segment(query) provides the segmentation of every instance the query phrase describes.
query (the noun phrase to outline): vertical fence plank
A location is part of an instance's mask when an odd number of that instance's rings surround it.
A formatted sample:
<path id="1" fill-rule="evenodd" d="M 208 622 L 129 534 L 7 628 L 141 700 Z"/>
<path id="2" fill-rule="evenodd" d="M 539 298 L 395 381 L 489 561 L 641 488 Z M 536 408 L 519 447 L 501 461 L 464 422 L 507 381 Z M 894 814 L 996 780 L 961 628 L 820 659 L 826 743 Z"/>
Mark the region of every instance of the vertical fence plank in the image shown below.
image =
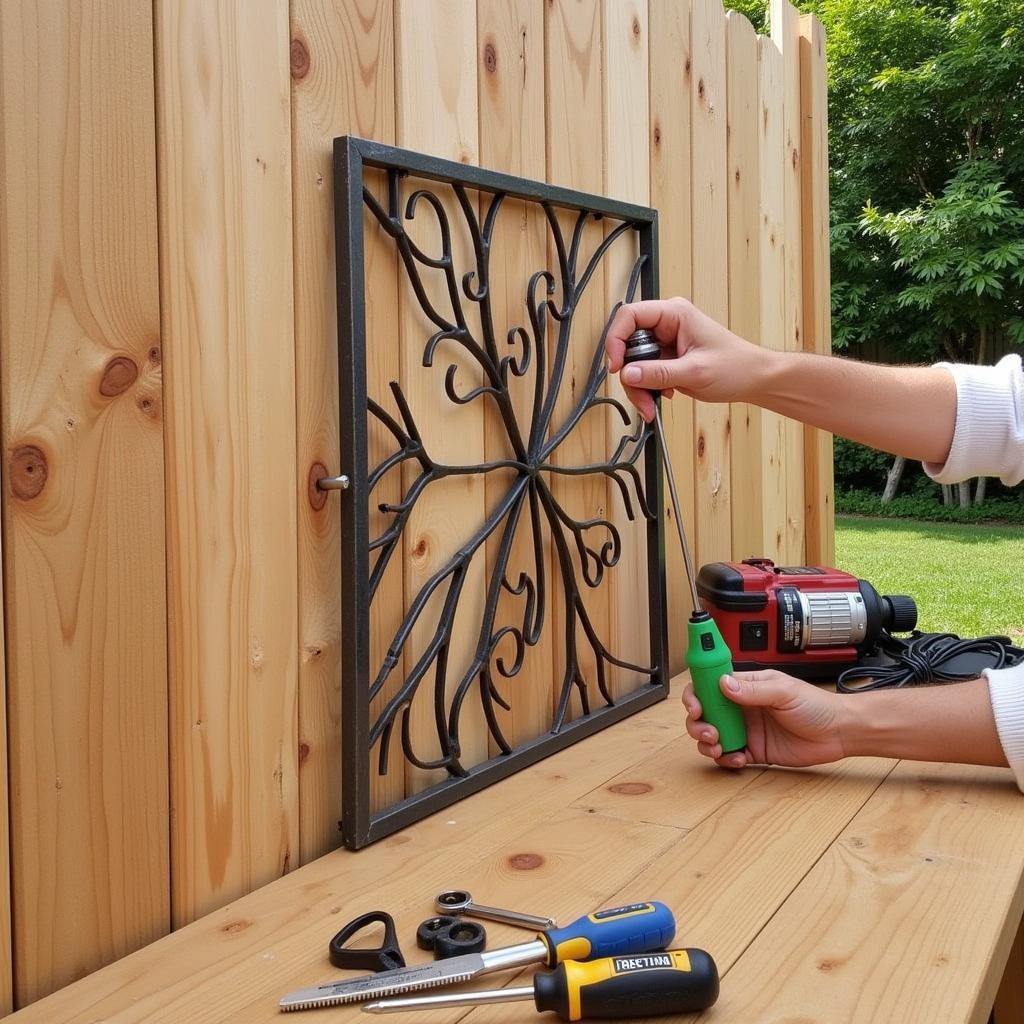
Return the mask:
<path id="1" fill-rule="evenodd" d="M 6 664 L 4 632 L 4 590 L 3 575 L 0 571 L 0 1016 L 10 1013 L 13 1008 L 13 984 L 10 853 L 9 798 L 10 775 L 8 753 Z M 0 239 L 5 236 L 3 205 L 0 201 Z M 4 471 L 0 465 L 0 496 L 7 497 L 4 488 Z M 0 282 L 3 281 L 3 244 L 0 240 Z M 2 317 L 0 319 L 0 347 L 5 343 Z M 3 566 L 2 536 L 0 536 L 0 566 Z M 3 173 L 4 158 L 0 152 L 0 174 Z M 0 67 L 0 80 L 2 80 L 2 67 Z M 0 283 L 0 296 L 4 286 Z"/>
<path id="2" fill-rule="evenodd" d="M 207 4 L 199 0 L 158 0 L 156 5 L 162 314 L 166 351 L 172 794 L 172 906 L 177 926 L 281 874 L 298 854 L 296 702 L 297 670 L 296 616 L 297 602 L 295 419 L 287 8 L 275 2 Z"/>
<path id="3" fill-rule="evenodd" d="M 757 66 L 757 39 L 750 21 L 733 10 L 726 15 L 727 68 L 728 72 L 727 104 L 729 303 L 729 328 L 757 344 L 761 335 L 760 313 L 761 309 L 760 188 L 761 173 L 758 122 L 758 79 L 750 71 Z M 735 403 L 731 409 L 731 491 L 742 496 L 732 507 L 732 553 L 735 558 L 769 554 L 764 548 L 764 492 L 771 484 L 767 477 L 760 410 L 755 406 Z"/>
<path id="4" fill-rule="evenodd" d="M 803 260 L 801 220 L 801 195 L 800 38 L 800 15 L 788 0 L 770 0 L 771 37 L 782 52 L 784 137 L 785 141 L 784 186 L 785 207 L 784 226 L 785 293 L 785 349 L 800 351 L 803 347 L 803 302 L 802 298 Z M 787 528 L 783 547 L 784 559 L 794 565 L 804 560 L 804 427 L 796 420 L 785 420 L 785 470 L 787 493 Z"/>
<path id="5" fill-rule="evenodd" d="M 660 255 L 659 262 L 661 296 L 692 296 L 691 267 L 691 151 L 690 140 L 692 69 L 690 41 L 690 0 L 650 0 L 649 22 L 651 204 L 659 210 Z M 662 414 L 684 521 L 691 543 L 695 537 L 694 486 L 694 406 L 690 399 L 678 395 L 662 402 Z M 684 669 L 686 642 L 685 623 L 692 609 L 681 553 L 673 535 L 671 499 L 666 487 L 664 513 L 667 525 L 666 560 L 669 653 L 672 672 Z"/>
<path id="6" fill-rule="evenodd" d="M 777 61 L 761 63 L 759 51 L 770 46 L 777 60 L 781 55 L 769 40 L 759 39 L 746 19 L 734 12 L 728 14 L 729 120 L 729 178 L 730 328 L 743 337 L 768 347 L 782 347 L 782 180 L 781 87 Z M 759 556 L 779 559 L 786 528 L 786 494 L 782 447 L 784 435 L 781 416 L 753 406 L 735 405 L 732 410 L 731 460 L 733 493 L 744 497 L 733 503 L 733 558 Z"/>
<path id="7" fill-rule="evenodd" d="M 152 13 L 149 3 L 108 4 L 89 0 L 75 5 L 5 2 L 0 8 L 0 178 L 0 333 L 3 425 L 5 578 L 10 758 L 15 990 L 22 1005 L 157 937 L 168 929 L 166 674 L 163 444 L 153 108 Z"/>
<path id="8" fill-rule="evenodd" d="M 785 168 L 782 55 L 775 43 L 767 36 L 758 39 L 758 71 L 760 98 L 761 213 L 760 234 L 762 286 L 761 301 L 761 345 L 782 350 L 785 343 L 784 186 Z M 767 463 L 763 531 L 764 555 L 778 562 L 784 561 L 788 522 L 786 468 L 786 419 L 776 413 L 760 409 L 762 457 Z"/>
<path id="9" fill-rule="evenodd" d="M 394 144 L 394 41 L 392 5 L 370 0 L 328 6 L 316 0 L 292 0 L 291 48 L 298 497 L 299 664 L 298 695 L 300 834 L 301 860 L 307 862 L 337 844 L 341 785 L 340 674 L 342 615 L 352 614 L 341 593 L 339 538 L 342 502 L 366 501 L 366 495 L 330 495 L 315 488 L 318 477 L 340 472 L 337 329 L 333 195 L 332 139 L 345 133 Z M 388 382 L 398 379 L 396 263 L 393 244 L 368 225 L 365 238 L 367 391 L 377 399 L 387 394 Z M 371 663 L 379 665 L 399 619 L 404 599 L 401 559 L 395 559 L 371 608 Z M 374 809 L 399 801 L 405 792 L 400 758 L 391 758 L 387 775 L 379 776 L 374 759 L 370 774 Z M 367 433 L 371 464 L 378 464 L 391 449 L 377 421 L 369 420 Z M 375 494 L 376 502 L 400 501 L 399 473 L 382 479 Z M 371 503 L 371 534 L 383 530 L 382 518 Z"/>
<path id="10" fill-rule="evenodd" d="M 477 0 L 480 157 L 484 167 L 539 180 L 545 178 L 544 8 L 529 0 Z M 492 250 L 490 283 L 498 344 L 502 346 L 509 328 L 526 325 L 525 288 L 532 273 L 546 265 L 546 227 L 543 212 L 518 201 L 506 200 L 497 224 Z M 529 648 L 521 676 L 509 683 L 511 711 L 496 710 L 501 727 L 512 743 L 522 743 L 540 735 L 550 726 L 554 636 L 549 618 L 536 646 Z M 508 560 L 507 577 L 514 585 L 523 571 L 536 579 L 534 545 L 528 519 L 529 510 L 524 510 Z M 523 437 L 528 437 L 533 395 L 533 373 L 541 369 L 536 366 L 522 378 L 509 375 L 509 390 Z M 487 461 L 510 457 L 512 452 L 496 409 L 488 404 L 485 441 Z M 521 621 L 523 597 L 501 592 L 498 622 Z M 487 475 L 488 509 L 503 495 L 511 479 L 508 474 Z M 550 574 L 552 553 L 546 538 L 542 538 L 542 560 Z M 489 542 L 489 551 L 495 552 L 501 539 L 496 534 Z"/>
<path id="11" fill-rule="evenodd" d="M 550 0 L 546 7 L 546 66 L 548 182 L 591 192 L 600 192 L 603 187 L 603 115 L 601 6 L 574 0 Z M 573 327 L 576 343 L 570 352 L 551 426 L 555 431 L 574 405 L 572 381 L 585 381 L 593 353 L 580 339 L 599 337 L 605 323 L 604 295 L 600 275 L 595 274 L 589 289 L 577 304 Z M 605 480 L 591 476 L 559 476 L 551 482 L 555 495 L 569 514 L 584 518 L 606 515 L 607 499 Z M 600 415 L 586 416 L 555 453 L 555 461 L 577 465 L 598 461 L 606 454 L 606 429 Z M 606 586 L 584 593 L 591 621 L 599 636 L 609 636 L 609 594 Z M 583 676 L 593 686 L 596 662 L 579 628 L 579 661 Z M 565 612 L 558 588 L 551 594 L 552 622 L 555 637 L 564 636 Z M 601 242 L 602 228 L 593 222 L 584 231 L 580 266 Z M 553 699 L 557 698 L 565 667 L 563 655 L 556 654 Z"/>
<path id="12" fill-rule="evenodd" d="M 692 244 L 693 300 L 703 311 L 721 323 L 729 323 L 727 145 L 726 141 L 727 87 L 725 16 L 720 0 L 693 0 L 691 20 L 692 88 Z M 695 406 L 696 461 L 696 564 L 729 559 L 731 551 L 730 420 L 728 406 L 699 403 Z"/>
<path id="13" fill-rule="evenodd" d="M 476 46 L 476 13 L 474 0 L 448 0 L 426 5 L 415 0 L 399 0 L 396 10 L 397 135 L 400 146 L 471 164 L 478 163 L 478 112 Z M 402 383 L 428 450 L 442 446 L 452 462 L 471 463 L 484 459 L 483 403 L 477 400 L 457 409 L 445 398 L 439 399 L 445 368 L 452 362 L 459 366 L 456 388 L 462 395 L 483 382 L 480 367 L 461 355 L 454 344 L 442 344 L 432 370 L 422 367 L 423 350 L 435 327 L 428 322 L 408 287 L 402 287 L 401 311 Z M 409 602 L 484 520 L 486 493 L 479 473 L 433 483 L 419 499 L 404 531 L 407 598 Z M 472 660 L 486 588 L 483 557 L 471 562 L 460 596 L 448 653 L 449 673 L 456 681 Z M 434 679 L 432 670 L 418 689 L 410 710 L 413 742 L 419 757 L 438 757 L 433 695 Z M 467 699 L 460 717 L 463 762 L 467 767 L 487 757 L 487 733 L 478 703 Z M 405 663 L 409 668 L 430 643 L 445 596 L 445 586 L 433 595 L 411 635 Z M 456 267 L 469 269 L 472 252 L 463 219 L 454 200 L 445 200 Z M 423 248 L 436 253 L 439 245 L 435 220 L 425 212 L 409 225 Z M 441 771 L 424 771 L 409 763 L 405 775 L 409 795 L 445 778 Z M 428 292 L 441 310 L 451 316 L 451 303 L 441 277 L 435 273 L 424 281 Z M 474 313 L 469 302 L 462 300 L 469 319 Z"/>
<path id="14" fill-rule="evenodd" d="M 603 0 L 604 104 L 604 193 L 613 198 L 646 205 L 650 199 L 650 102 L 647 0 Z M 650 658 L 649 630 L 645 629 L 648 617 L 647 554 L 643 531 L 629 521 L 618 486 L 607 480 L 606 507 L 623 540 L 622 556 L 607 580 L 611 588 L 609 634 L 613 651 L 630 662 L 646 665 Z M 604 280 L 606 312 L 623 299 L 639 248 L 619 242 L 610 250 L 606 259 Z M 619 414 L 610 409 L 606 422 L 608 451 L 613 450 L 625 429 Z M 611 692 L 617 696 L 636 690 L 641 680 L 627 678 L 621 671 L 612 673 Z M 616 374 L 608 378 L 607 393 L 633 412 Z"/>
<path id="15" fill-rule="evenodd" d="M 801 18 L 800 65 L 801 70 L 803 287 L 804 350 L 823 354 L 831 353 L 828 140 L 827 94 L 824 29 L 816 17 L 807 14 Z M 804 475 L 805 479 L 805 528 L 806 558 L 810 564 L 832 564 L 834 560 L 834 496 L 832 435 L 820 430 L 805 427 Z"/>

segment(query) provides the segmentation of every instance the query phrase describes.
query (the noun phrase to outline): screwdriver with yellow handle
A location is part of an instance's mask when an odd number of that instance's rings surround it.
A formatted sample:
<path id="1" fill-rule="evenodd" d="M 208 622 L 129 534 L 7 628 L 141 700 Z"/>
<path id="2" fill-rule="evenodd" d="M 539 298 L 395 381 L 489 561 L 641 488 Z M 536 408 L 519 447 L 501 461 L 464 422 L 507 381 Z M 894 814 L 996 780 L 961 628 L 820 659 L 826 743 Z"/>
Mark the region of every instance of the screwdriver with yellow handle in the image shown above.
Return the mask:
<path id="1" fill-rule="evenodd" d="M 674 476 L 658 400 L 659 396 L 655 393 L 655 429 L 661 451 L 687 578 L 690 587 L 693 610 L 688 625 L 687 665 L 695 692 L 702 705 L 702 718 L 717 729 L 723 754 L 743 750 L 748 742 L 742 708 L 723 695 L 718 682 L 722 676 L 733 672 L 732 656 L 715 622 L 703 607 L 696 585 L 692 561 L 684 530 Z M 626 341 L 623 365 L 660 358 L 661 349 L 652 331 L 640 329 L 632 333 Z"/>
<path id="2" fill-rule="evenodd" d="M 628 956 L 610 957 L 586 962 L 564 961 L 554 971 L 536 973 L 530 986 L 430 996 L 389 999 L 363 1005 L 363 1010 L 373 1013 L 388 1013 L 408 1010 L 533 1000 L 538 1011 L 552 1011 L 563 1021 L 573 1022 L 585 1019 L 635 1018 L 689 1013 L 703 1010 L 714 1004 L 719 994 L 719 978 L 715 962 L 705 950 L 690 948 Z"/>

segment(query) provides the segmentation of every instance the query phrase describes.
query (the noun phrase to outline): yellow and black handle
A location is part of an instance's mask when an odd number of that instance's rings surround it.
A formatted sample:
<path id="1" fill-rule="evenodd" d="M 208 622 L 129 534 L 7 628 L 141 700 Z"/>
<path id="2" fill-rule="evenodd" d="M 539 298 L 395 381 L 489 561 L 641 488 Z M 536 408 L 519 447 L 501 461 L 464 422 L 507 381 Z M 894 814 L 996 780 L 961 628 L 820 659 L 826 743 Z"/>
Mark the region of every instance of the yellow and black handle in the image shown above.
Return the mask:
<path id="1" fill-rule="evenodd" d="M 566 961 L 552 971 L 538 973 L 534 979 L 534 1002 L 539 1011 L 553 1011 L 563 1020 L 631 1018 L 668 1015 L 700 1011 L 713 1005 L 719 995 L 719 979 L 716 966 L 710 955 L 702 949 L 689 948 L 612 957 L 586 962 Z"/>

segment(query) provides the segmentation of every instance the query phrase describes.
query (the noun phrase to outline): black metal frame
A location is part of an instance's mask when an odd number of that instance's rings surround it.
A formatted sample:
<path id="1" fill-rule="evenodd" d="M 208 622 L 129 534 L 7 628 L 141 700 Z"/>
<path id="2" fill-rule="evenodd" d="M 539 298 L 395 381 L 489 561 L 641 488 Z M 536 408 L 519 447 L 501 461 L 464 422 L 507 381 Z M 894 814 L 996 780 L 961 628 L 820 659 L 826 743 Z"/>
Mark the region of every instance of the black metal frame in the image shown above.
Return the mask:
<path id="1" fill-rule="evenodd" d="M 342 638 L 343 837 L 347 846 L 359 849 L 667 696 L 668 686 L 661 461 L 652 433 L 640 420 L 605 463 L 582 467 L 554 467 L 547 459 L 587 411 L 599 405 L 613 406 L 629 427 L 631 415 L 617 402 L 598 393 L 606 375 L 601 338 L 582 397 L 554 435 L 548 432 L 570 338 L 575 301 L 614 240 L 628 230 L 638 233 L 639 253 L 625 298 L 632 298 L 638 282 L 644 297 L 657 296 L 657 212 L 650 209 L 415 153 L 352 137 L 341 137 L 334 146 L 342 470 L 351 479 L 343 521 L 341 553 L 345 613 Z M 424 447 L 399 384 L 390 385 L 400 418 L 394 418 L 367 395 L 364 275 L 364 215 L 366 211 L 393 240 L 423 310 L 439 329 L 426 342 L 423 363 L 429 367 L 440 344 L 460 344 L 481 367 L 485 384 L 462 396 L 455 392 L 453 364 L 444 380 L 448 400 L 461 405 L 488 395 L 502 414 L 516 458 L 475 466 L 443 466 Z M 406 615 L 377 677 L 370 675 L 370 603 L 392 552 L 401 552 L 401 530 L 417 497 L 432 480 L 457 473 L 486 472 L 501 467 L 519 473 L 496 511 L 450 560 L 434 590 L 447 578 L 448 590 L 434 639 L 375 723 L 370 722 L 370 703 L 387 679 L 419 614 L 414 606 Z M 566 673 L 552 731 L 513 750 L 498 728 L 492 703 L 508 707 L 494 683 L 491 660 L 500 676 L 510 680 L 521 668 L 525 647 L 536 643 L 543 628 L 545 573 L 538 555 L 536 580 L 523 572 L 515 585 L 506 578 L 507 556 L 520 515 L 527 504 L 536 552 L 542 547 L 541 521 L 548 522 L 570 622 L 578 620 L 596 657 L 597 685 L 605 704 L 592 711 L 576 652 L 575 626 L 566 629 Z M 618 560 L 622 539 L 607 519 L 574 520 L 553 498 L 540 472 L 601 473 L 617 483 L 631 519 L 630 483 L 647 528 L 650 665 L 634 665 L 614 656 L 590 627 L 576 571 L 592 589 Z M 506 334 L 511 354 L 499 358 L 490 316 L 488 273 L 491 236 L 498 208 L 506 197 L 534 203 L 544 211 L 557 253 L 557 276 L 545 267 L 533 275 L 525 292 L 531 330 L 513 326 Z M 451 710 L 441 707 L 447 676 L 447 641 L 459 596 L 461 576 L 476 552 L 500 528 L 505 563 L 491 573 L 475 660 L 462 677 Z M 442 244 L 440 258 L 421 253 L 404 229 L 400 187 L 407 176 L 448 187 L 462 211 L 474 245 L 476 266 L 462 278 L 462 291 L 481 311 L 483 343 L 475 341 L 462 314 L 447 216 L 435 192 L 421 187 L 406 199 L 405 220 L 425 201 L 437 218 Z M 446 767 L 450 778 L 375 814 L 369 804 L 371 746 L 380 742 L 380 770 L 384 772 L 392 733 L 401 713 L 404 756 L 422 768 Z M 502 753 L 468 770 L 459 761 L 458 718 L 463 699 L 477 683 L 491 733 Z M 408 705 L 433 663 L 441 759 L 426 761 L 415 754 L 405 727 Z M 421 472 L 397 506 L 380 506 L 396 518 L 382 537 L 369 537 L 369 510 L 374 484 L 403 461 L 419 465 Z M 528 442 L 506 416 L 508 374 L 523 377 L 532 358 L 537 361 L 534 409 Z M 371 471 L 368 465 L 368 414 L 377 418 L 397 441 L 396 452 Z M 624 697 L 613 699 L 605 684 L 605 662 L 642 673 L 651 681 Z M 576 265 L 585 221 L 591 218 L 616 221 L 580 275 Z M 422 268 L 445 273 L 453 312 L 448 320 L 431 305 L 419 277 Z M 522 624 L 495 628 L 496 607 L 501 590 L 524 600 Z M 364 186 L 364 168 L 382 169 L 388 177 L 387 209 Z M 542 375 L 547 318 L 558 325 L 551 373 Z M 493 196 L 482 225 L 465 189 Z M 556 211 L 577 212 L 571 244 L 566 246 Z M 573 688 L 578 692 L 584 714 L 568 723 L 563 720 Z M 515 662 L 510 666 L 494 654 L 501 640 L 514 644 Z M 600 551 L 589 546 L 587 532 L 604 530 Z M 644 454 L 644 485 L 634 464 Z M 562 307 L 551 299 L 560 283 Z"/>

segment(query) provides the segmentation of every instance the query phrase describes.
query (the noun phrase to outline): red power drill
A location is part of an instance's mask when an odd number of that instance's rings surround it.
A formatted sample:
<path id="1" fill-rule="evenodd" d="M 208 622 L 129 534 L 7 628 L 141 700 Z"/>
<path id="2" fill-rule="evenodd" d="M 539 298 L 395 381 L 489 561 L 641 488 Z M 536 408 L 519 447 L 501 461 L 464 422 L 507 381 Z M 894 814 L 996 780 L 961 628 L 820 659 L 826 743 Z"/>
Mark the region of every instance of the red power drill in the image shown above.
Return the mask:
<path id="1" fill-rule="evenodd" d="M 773 668 L 807 680 L 836 678 L 837 673 L 860 663 L 862 658 L 872 652 L 883 634 L 913 631 L 917 622 L 917 606 L 912 598 L 900 595 L 881 596 L 870 583 L 836 569 L 816 566 L 779 567 L 767 558 L 749 558 L 740 563 L 712 563 L 702 566 L 697 578 L 697 588 L 706 610 L 711 614 L 733 656 L 735 670 L 744 671 Z"/>

